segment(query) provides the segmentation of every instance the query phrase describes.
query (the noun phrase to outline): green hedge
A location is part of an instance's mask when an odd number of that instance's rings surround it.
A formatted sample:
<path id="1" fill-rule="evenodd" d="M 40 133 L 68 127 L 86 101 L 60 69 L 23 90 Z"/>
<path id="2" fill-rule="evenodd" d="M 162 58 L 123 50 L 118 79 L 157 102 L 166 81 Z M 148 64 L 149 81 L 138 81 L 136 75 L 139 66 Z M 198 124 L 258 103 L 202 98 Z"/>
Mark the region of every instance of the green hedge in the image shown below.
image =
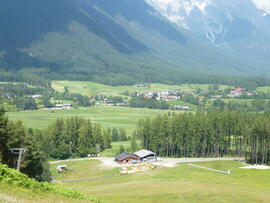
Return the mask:
<path id="1" fill-rule="evenodd" d="M 0 181 L 1 181 L 8 184 L 27 189 L 37 190 L 45 192 L 50 192 L 62 195 L 71 198 L 89 200 L 95 202 L 101 202 L 96 199 L 83 194 L 78 193 L 78 192 L 60 187 L 55 186 L 47 182 L 39 182 L 35 180 L 28 177 L 28 176 L 13 169 L 8 168 L 6 165 L 0 164 Z"/>

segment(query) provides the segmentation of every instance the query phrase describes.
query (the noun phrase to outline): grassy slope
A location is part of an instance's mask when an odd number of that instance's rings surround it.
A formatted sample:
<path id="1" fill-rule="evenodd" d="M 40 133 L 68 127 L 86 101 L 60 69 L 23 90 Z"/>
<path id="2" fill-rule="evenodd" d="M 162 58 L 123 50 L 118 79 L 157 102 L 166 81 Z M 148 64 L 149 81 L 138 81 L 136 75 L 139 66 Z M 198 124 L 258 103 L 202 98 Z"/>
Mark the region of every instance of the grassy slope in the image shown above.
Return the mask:
<path id="1" fill-rule="evenodd" d="M 137 88 L 133 86 L 111 86 L 93 82 L 81 81 L 53 81 L 52 83 L 52 87 L 57 90 L 59 91 L 63 91 L 65 86 L 69 88 L 70 92 L 76 93 L 80 93 L 85 95 L 94 96 L 98 94 L 105 94 L 106 96 L 110 95 L 115 96 L 124 96 L 120 93 L 127 91 L 131 92 L 136 91 L 140 92 L 145 91 L 164 91 L 172 89 L 189 90 L 200 88 L 203 89 L 208 89 L 209 85 L 205 84 L 193 84 L 175 85 L 155 84 L 151 84 L 151 88 L 143 89 Z M 220 88 L 225 88 L 229 86 L 220 85 Z"/>
<path id="2" fill-rule="evenodd" d="M 54 113 L 52 113 L 52 110 L 43 110 L 20 112 L 11 112 L 7 113 L 7 114 L 11 120 L 22 120 L 25 126 L 30 128 L 37 129 L 42 129 L 46 128 L 49 124 L 53 122 L 58 118 L 68 118 L 74 116 L 90 119 L 94 122 L 100 123 L 104 127 L 112 127 L 125 128 L 130 134 L 135 128 L 139 119 L 144 118 L 157 116 L 157 115 L 166 113 L 167 111 L 162 110 L 158 110 L 142 109 L 122 107 L 106 106 L 93 106 L 95 107 L 69 110 L 54 110 Z"/>
<path id="3" fill-rule="evenodd" d="M 100 161 L 96 160 L 84 160 L 86 161 L 81 161 L 65 162 L 65 165 L 67 165 L 67 168 L 73 170 L 61 174 L 57 173 L 56 169 L 59 164 L 51 164 L 52 174 L 55 180 L 62 180 L 64 179 L 67 180 L 76 180 L 93 178 L 100 177 L 108 176 L 114 174 L 119 174 L 119 170 L 115 168 L 116 169 L 103 169 L 98 167 L 100 163 Z"/>
<path id="4" fill-rule="evenodd" d="M 187 164 L 180 164 L 174 168 L 158 168 L 150 171 L 129 175 L 94 181 L 75 183 L 65 183 L 65 186 L 97 197 L 102 200 L 109 203 L 119 203 L 124 202 L 135 203 L 152 203 L 195 202 L 238 202 L 269 202 L 270 196 L 270 175 L 269 171 L 257 170 L 251 170 L 239 169 L 242 163 L 231 161 L 219 161 L 215 162 L 195 163 L 198 165 L 224 170 L 232 169 L 232 175 L 227 175 L 221 174 L 188 166 Z M 97 166 L 95 161 L 83 161 L 79 163 L 68 163 L 74 170 L 64 175 L 58 176 L 57 179 L 78 178 L 91 178 L 103 176 L 108 173 L 112 172 L 112 169 L 102 169 Z"/>
<path id="5" fill-rule="evenodd" d="M 49 202 L 61 202 L 65 203 L 80 202 L 90 202 L 86 200 L 76 200 L 69 198 L 64 197 L 61 195 L 51 193 L 47 192 L 34 191 L 26 189 L 24 189 L 14 186 L 10 185 L 0 182 L 0 202 L 25 202 L 34 203 L 39 201 L 44 202 L 44 201 Z"/>

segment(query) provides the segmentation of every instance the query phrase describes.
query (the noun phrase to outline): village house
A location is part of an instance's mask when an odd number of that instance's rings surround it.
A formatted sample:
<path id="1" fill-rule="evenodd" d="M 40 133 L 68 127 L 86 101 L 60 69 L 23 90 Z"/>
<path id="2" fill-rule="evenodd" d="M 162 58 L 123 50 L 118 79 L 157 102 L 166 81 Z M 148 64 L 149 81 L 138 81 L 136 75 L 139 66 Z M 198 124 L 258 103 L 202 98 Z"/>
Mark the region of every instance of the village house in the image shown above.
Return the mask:
<path id="1" fill-rule="evenodd" d="M 186 104 L 181 108 L 184 110 L 189 110 L 190 108 L 190 106 Z"/>
<path id="2" fill-rule="evenodd" d="M 170 90 L 168 91 L 169 95 L 171 95 L 180 96 L 181 92 L 182 91 L 178 90 L 172 89 L 174 90 Z"/>
<path id="3" fill-rule="evenodd" d="M 125 107 L 129 106 L 125 103 L 117 103 L 116 106 Z"/>
<path id="4" fill-rule="evenodd" d="M 134 86 L 138 88 L 150 88 L 150 85 L 148 84 L 135 84 Z"/>
<path id="5" fill-rule="evenodd" d="M 42 98 L 42 95 L 32 95 L 33 100 L 34 99 L 37 99 Z"/>
<path id="6" fill-rule="evenodd" d="M 231 97 L 238 97 L 242 95 L 245 90 L 244 88 L 237 88 L 231 91 L 230 92 L 228 96 Z"/>
<path id="7" fill-rule="evenodd" d="M 105 99 L 103 99 L 104 104 L 110 106 L 116 105 L 115 104 L 115 102 L 111 100 Z"/>
<path id="8" fill-rule="evenodd" d="M 203 101 L 205 98 L 204 96 L 198 96 L 199 102 Z"/>
<path id="9" fill-rule="evenodd" d="M 54 108 L 53 106 L 53 109 L 64 109 L 68 110 L 72 109 L 72 105 L 70 104 L 56 104 Z"/>
<path id="10" fill-rule="evenodd" d="M 119 164 L 128 163 L 136 162 L 137 163 L 139 159 L 138 156 L 134 155 L 135 154 L 130 154 L 126 152 L 124 152 L 120 154 L 115 157 L 115 161 L 119 163 Z"/>
<path id="11" fill-rule="evenodd" d="M 139 96 L 139 93 L 135 91 L 131 93 L 132 98 L 133 97 L 135 97 Z"/>

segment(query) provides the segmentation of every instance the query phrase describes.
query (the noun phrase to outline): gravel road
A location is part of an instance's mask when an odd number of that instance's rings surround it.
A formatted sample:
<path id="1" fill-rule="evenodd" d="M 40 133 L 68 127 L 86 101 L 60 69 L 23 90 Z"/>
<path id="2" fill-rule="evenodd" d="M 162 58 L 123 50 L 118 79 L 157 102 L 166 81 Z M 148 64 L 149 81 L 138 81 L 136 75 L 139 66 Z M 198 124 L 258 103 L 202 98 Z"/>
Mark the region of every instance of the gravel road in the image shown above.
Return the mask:
<path id="1" fill-rule="evenodd" d="M 158 162 L 154 163 L 156 165 L 166 167 L 174 167 L 179 163 L 184 163 L 199 162 L 210 161 L 229 160 L 235 160 L 242 161 L 245 159 L 243 158 L 236 157 L 232 158 L 158 158 Z M 87 158 L 71 159 L 55 161 L 48 162 L 51 164 L 54 164 L 67 162 L 74 161 L 93 160 L 98 160 L 102 162 L 101 167 L 104 168 L 114 168 L 118 166 L 118 165 L 114 160 L 114 158 L 106 157 L 90 157 L 92 158 Z"/>

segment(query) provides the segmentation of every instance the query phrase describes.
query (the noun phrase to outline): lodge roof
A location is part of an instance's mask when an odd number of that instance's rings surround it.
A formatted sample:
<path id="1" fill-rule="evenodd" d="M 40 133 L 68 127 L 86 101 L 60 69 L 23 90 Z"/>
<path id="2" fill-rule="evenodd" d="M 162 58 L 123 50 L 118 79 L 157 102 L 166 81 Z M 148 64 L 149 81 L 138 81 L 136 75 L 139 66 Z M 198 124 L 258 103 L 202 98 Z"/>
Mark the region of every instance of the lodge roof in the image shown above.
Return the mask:
<path id="1" fill-rule="evenodd" d="M 135 157 L 135 155 L 127 153 L 128 152 L 124 152 L 120 154 L 115 157 L 115 161 L 116 160 L 120 161 L 125 159 L 129 157 Z"/>
<path id="2" fill-rule="evenodd" d="M 141 150 L 134 153 L 134 154 L 139 157 L 142 158 L 153 155 L 155 155 L 157 154 L 149 150 L 143 149 Z"/>

